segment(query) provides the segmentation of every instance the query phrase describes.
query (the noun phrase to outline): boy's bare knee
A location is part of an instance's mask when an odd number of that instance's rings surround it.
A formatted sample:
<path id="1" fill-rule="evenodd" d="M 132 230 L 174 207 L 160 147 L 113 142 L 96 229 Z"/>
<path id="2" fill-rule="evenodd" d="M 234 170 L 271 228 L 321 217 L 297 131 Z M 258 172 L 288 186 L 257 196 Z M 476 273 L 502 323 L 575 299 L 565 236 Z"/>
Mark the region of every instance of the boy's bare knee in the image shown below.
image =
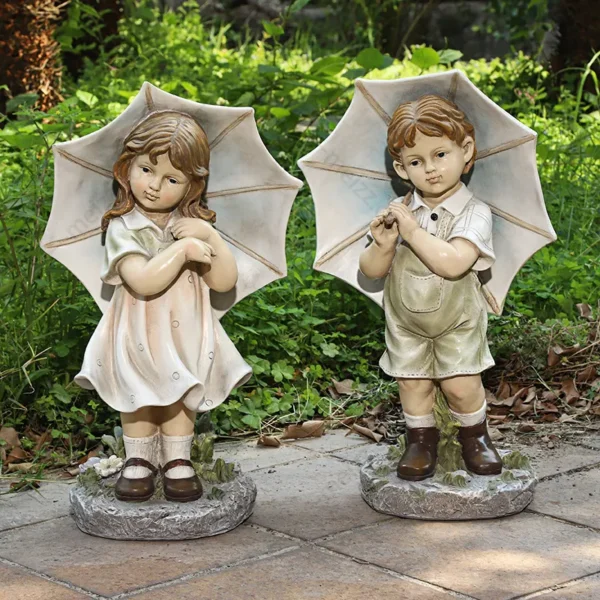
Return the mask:
<path id="1" fill-rule="evenodd" d="M 478 377 L 457 377 L 442 381 L 441 386 L 443 392 L 450 404 L 461 404 L 465 402 L 472 403 L 478 403 L 484 399 L 485 393 L 481 379 L 482 378 Z"/>
<path id="2" fill-rule="evenodd" d="M 397 379 L 400 395 L 403 393 L 414 394 L 425 396 L 427 396 L 434 392 L 435 387 L 433 381 L 422 379 Z"/>

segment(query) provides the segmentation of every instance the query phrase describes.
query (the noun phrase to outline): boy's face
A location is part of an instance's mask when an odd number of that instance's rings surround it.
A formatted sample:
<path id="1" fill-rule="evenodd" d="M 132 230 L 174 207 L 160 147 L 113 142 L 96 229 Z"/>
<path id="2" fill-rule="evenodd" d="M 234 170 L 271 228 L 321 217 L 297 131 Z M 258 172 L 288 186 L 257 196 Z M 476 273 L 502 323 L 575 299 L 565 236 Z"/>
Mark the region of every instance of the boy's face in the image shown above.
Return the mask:
<path id="1" fill-rule="evenodd" d="M 439 137 L 433 136 L 427 136 L 417 130 L 414 147 L 401 147 L 402 163 L 394 161 L 394 167 L 399 176 L 405 179 L 409 179 L 424 197 L 436 198 L 455 188 L 459 182 L 466 164 L 471 160 L 474 150 L 474 140 L 470 137 L 466 137 L 460 146 L 446 136 Z"/>

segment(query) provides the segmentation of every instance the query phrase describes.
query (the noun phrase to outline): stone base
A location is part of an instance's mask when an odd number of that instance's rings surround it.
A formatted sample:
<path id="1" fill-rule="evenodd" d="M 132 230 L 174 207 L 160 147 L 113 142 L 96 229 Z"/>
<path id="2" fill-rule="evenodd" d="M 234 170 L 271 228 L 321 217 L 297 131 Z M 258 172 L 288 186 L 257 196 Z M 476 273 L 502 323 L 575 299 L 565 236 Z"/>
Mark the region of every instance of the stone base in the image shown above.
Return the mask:
<path id="1" fill-rule="evenodd" d="M 77 483 L 70 491 L 71 513 L 79 529 L 91 535 L 119 540 L 178 540 L 193 539 L 217 535 L 234 529 L 252 514 L 257 492 L 255 484 L 250 477 L 236 471 L 234 480 L 224 483 L 203 482 L 204 494 L 198 501 L 183 503 L 166 501 L 160 489 L 150 501 L 135 503 L 118 501 L 114 496 L 114 484 L 118 476 L 105 479 L 96 487 Z"/>
<path id="2" fill-rule="evenodd" d="M 362 467 L 360 472 L 362 497 L 371 507 L 380 512 L 401 517 L 428 520 L 467 520 L 495 518 L 517 513 L 526 508 L 533 498 L 533 493 L 537 480 L 531 469 L 504 469 L 500 476 L 480 476 L 461 471 L 445 474 L 437 474 L 432 478 L 417 482 L 412 482 L 400 479 L 396 474 L 398 459 L 394 460 L 384 456 L 370 456 Z"/>

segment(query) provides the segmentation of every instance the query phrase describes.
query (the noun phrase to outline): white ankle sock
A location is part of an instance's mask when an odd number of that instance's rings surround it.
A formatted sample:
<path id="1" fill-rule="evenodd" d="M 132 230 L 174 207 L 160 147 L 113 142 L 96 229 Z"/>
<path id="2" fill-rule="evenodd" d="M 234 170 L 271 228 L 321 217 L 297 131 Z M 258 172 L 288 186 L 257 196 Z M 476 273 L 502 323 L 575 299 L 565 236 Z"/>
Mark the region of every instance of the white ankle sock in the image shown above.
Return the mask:
<path id="1" fill-rule="evenodd" d="M 163 467 L 170 461 L 176 459 L 183 459 L 190 460 L 191 452 L 191 448 L 194 436 L 193 435 L 183 436 L 170 436 L 162 435 L 162 458 L 161 463 Z M 193 477 L 194 471 L 191 467 L 183 466 L 178 466 L 171 469 L 167 472 L 166 477 L 175 479 Z"/>
<path id="2" fill-rule="evenodd" d="M 486 418 L 486 414 L 487 404 L 484 400 L 482 407 L 476 411 L 472 413 L 458 413 L 450 409 L 450 411 L 454 418 L 459 422 L 462 427 L 468 427 L 476 425 L 482 423 Z"/>
<path id="3" fill-rule="evenodd" d="M 417 428 L 436 427 L 435 418 L 433 412 L 427 415 L 421 416 L 416 416 L 408 414 L 404 410 L 404 415 L 405 419 L 406 427 L 412 429 Z"/>
<path id="4" fill-rule="evenodd" d="M 123 437 L 126 455 L 126 459 L 133 458 L 143 458 L 155 466 L 158 466 L 158 447 L 159 435 L 157 431 L 153 436 L 140 438 L 134 438 L 124 435 Z M 131 479 L 144 478 L 152 473 L 147 467 L 133 466 L 135 467 L 127 467 L 123 472 L 124 477 Z"/>

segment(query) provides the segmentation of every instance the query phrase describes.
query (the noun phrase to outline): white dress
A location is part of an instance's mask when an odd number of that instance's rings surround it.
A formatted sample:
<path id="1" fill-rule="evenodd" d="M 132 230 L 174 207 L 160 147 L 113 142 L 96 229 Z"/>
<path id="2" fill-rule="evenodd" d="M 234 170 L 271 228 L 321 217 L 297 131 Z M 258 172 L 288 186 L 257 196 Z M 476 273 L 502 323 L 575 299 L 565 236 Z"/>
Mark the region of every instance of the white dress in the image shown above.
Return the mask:
<path id="1" fill-rule="evenodd" d="M 109 306 L 87 346 L 81 370 L 74 381 L 85 389 L 94 389 L 109 406 L 121 412 L 132 412 L 144 406 L 168 406 L 184 397 L 184 403 L 189 409 L 200 412 L 208 411 L 222 403 L 234 388 L 248 380 L 252 372 L 227 335 L 213 312 L 210 301 L 210 290 L 192 263 L 181 271 L 177 279 L 162 293 L 149 297 L 140 296 L 124 285 L 116 270 L 117 262 L 127 255 L 138 254 L 150 259 L 175 241 L 170 229 L 181 215 L 175 210 L 163 231 L 135 207 L 131 212 L 110 221 L 106 236 L 105 261 L 101 275 L 103 282 L 117 286 Z"/>

